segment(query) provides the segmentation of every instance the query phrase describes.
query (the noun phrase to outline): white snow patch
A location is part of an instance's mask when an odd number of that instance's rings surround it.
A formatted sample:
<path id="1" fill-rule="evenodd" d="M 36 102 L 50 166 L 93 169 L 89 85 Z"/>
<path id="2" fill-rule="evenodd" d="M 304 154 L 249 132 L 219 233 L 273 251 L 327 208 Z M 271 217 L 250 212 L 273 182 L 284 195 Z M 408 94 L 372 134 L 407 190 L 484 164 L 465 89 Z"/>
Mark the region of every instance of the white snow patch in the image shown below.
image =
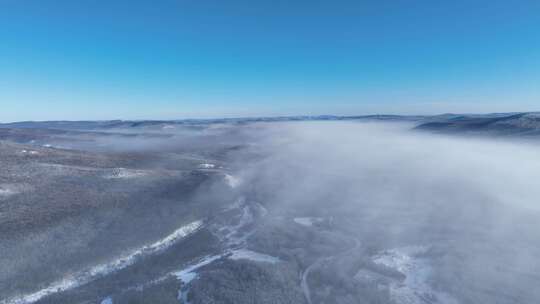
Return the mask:
<path id="1" fill-rule="evenodd" d="M 6 188 L 2 188 L 4 187 L 0 186 L 0 197 L 5 197 L 10 196 L 17 193 L 17 192 L 12 189 Z"/>
<path id="2" fill-rule="evenodd" d="M 85 284 L 90 282 L 98 277 L 103 276 L 124 268 L 134 263 L 137 258 L 154 253 L 158 252 L 165 249 L 186 236 L 198 230 L 202 225 L 202 221 L 195 221 L 180 228 L 164 238 L 152 244 L 142 247 L 111 262 L 95 266 L 87 270 L 81 272 L 75 275 L 66 277 L 59 281 L 53 283 L 49 286 L 36 292 L 1 301 L 0 304 L 26 304 L 35 302 L 46 296 L 59 292 L 65 291 Z"/>
<path id="3" fill-rule="evenodd" d="M 214 164 L 206 163 L 202 163 L 204 164 L 200 164 L 199 167 L 199 168 L 206 169 L 211 169 L 215 168 L 215 165 Z"/>
<path id="4" fill-rule="evenodd" d="M 266 254 L 260 253 L 246 249 L 239 249 L 232 251 L 232 254 L 228 257 L 233 260 L 245 259 L 254 261 L 259 262 L 265 262 L 273 264 L 277 263 L 281 260 L 279 258 L 272 256 Z"/>
<path id="5" fill-rule="evenodd" d="M 190 304 L 188 300 L 188 296 L 189 290 L 187 287 L 185 290 L 180 289 L 178 292 L 177 298 L 180 302 L 182 304 Z"/>
<path id="6" fill-rule="evenodd" d="M 177 299 L 181 301 L 181 303 L 187 304 L 188 303 L 187 299 L 188 289 L 186 286 L 192 281 L 197 278 L 198 275 L 196 271 L 198 269 L 213 262 L 214 261 L 223 257 L 223 255 L 214 255 L 212 256 L 207 256 L 202 259 L 198 262 L 183 269 L 179 271 L 173 273 L 183 284 L 182 288 L 179 289 Z"/>
<path id="7" fill-rule="evenodd" d="M 108 297 L 106 298 L 99 303 L 101 304 L 113 304 L 113 301 L 111 297 Z"/>
<path id="8" fill-rule="evenodd" d="M 246 227 L 252 223 L 254 219 L 254 217 L 249 206 L 250 205 L 246 205 L 242 208 L 242 212 L 238 220 L 237 225 L 226 227 L 231 231 L 225 235 L 225 238 L 229 244 L 236 244 L 243 243 L 254 231 L 249 232 L 241 231 Z"/>
<path id="9" fill-rule="evenodd" d="M 324 220 L 322 219 L 324 218 L 316 217 L 298 217 L 293 219 L 296 223 L 304 226 L 308 226 L 310 227 L 317 223 L 319 223 Z"/>
<path id="10" fill-rule="evenodd" d="M 203 222 L 199 220 L 182 227 L 174 231 L 173 233 L 149 246 L 149 250 L 160 250 L 168 247 L 180 239 L 196 231 L 202 226 Z"/>
<path id="11" fill-rule="evenodd" d="M 241 179 L 240 179 L 229 174 L 225 174 L 224 176 L 227 183 L 231 188 L 235 188 L 238 187 L 241 183 Z"/>
<path id="12" fill-rule="evenodd" d="M 126 267 L 134 263 L 138 257 L 155 253 L 164 250 L 186 236 L 198 230 L 202 225 L 202 221 L 195 221 L 176 230 L 164 238 L 150 245 L 145 246 L 138 249 L 109 263 L 96 266 L 89 271 L 92 276 L 100 275 L 104 275 Z"/>
<path id="13" fill-rule="evenodd" d="M 0 184 L 0 199 L 5 198 L 6 198 L 13 195 L 18 194 L 29 189 L 29 186 L 25 184 Z"/>
<path id="14" fill-rule="evenodd" d="M 410 246 L 385 251 L 375 256 L 373 260 L 376 264 L 383 265 L 398 271 L 405 275 L 405 280 L 401 282 L 390 282 L 390 294 L 393 300 L 399 304 L 415 304 L 432 303 L 455 304 L 459 303 L 446 293 L 434 291 L 428 283 L 432 270 L 426 258 L 417 256 L 427 251 L 427 247 L 421 246 Z"/>
<path id="15" fill-rule="evenodd" d="M 204 266 L 209 264 L 218 259 L 223 257 L 223 255 L 213 255 L 211 256 L 207 256 L 203 258 L 198 262 L 187 267 L 179 271 L 173 273 L 175 276 L 185 284 L 189 284 L 192 280 L 196 278 L 197 276 L 196 270 Z"/>
<path id="16" fill-rule="evenodd" d="M 179 289 L 177 298 L 183 303 L 188 303 L 187 296 L 189 290 L 187 286 L 195 279 L 198 277 L 197 269 L 207 265 L 221 258 L 227 257 L 234 260 L 245 259 L 262 262 L 265 262 L 274 264 L 280 261 L 278 258 L 268 255 L 244 249 L 238 249 L 236 250 L 230 251 L 223 254 L 213 255 L 204 257 L 196 263 L 189 266 L 183 269 L 172 273 L 175 276 L 182 282 L 182 287 Z"/>
<path id="17" fill-rule="evenodd" d="M 251 204 L 246 203 L 245 197 L 240 197 L 233 203 L 227 206 L 222 210 L 225 212 L 229 212 L 233 211 L 236 213 L 232 216 L 226 216 L 232 220 L 228 221 L 226 225 L 213 227 L 213 232 L 220 240 L 229 245 L 230 248 L 236 248 L 241 244 L 243 244 L 248 237 L 255 231 L 251 229 L 245 229 L 254 223 L 254 219 L 259 216 L 264 216 L 265 210 L 260 209 L 263 206 L 259 206 L 255 203 Z"/>

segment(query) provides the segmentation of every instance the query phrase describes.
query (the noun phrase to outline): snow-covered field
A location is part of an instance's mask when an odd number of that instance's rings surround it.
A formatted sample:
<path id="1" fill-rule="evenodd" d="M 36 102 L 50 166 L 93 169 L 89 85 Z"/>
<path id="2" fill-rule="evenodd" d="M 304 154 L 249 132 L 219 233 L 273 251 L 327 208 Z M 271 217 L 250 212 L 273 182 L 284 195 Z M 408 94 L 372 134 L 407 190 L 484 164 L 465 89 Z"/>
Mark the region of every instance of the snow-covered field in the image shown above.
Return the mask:
<path id="1" fill-rule="evenodd" d="M 229 257 L 230 259 L 237 260 L 244 259 L 253 261 L 258 262 L 264 262 L 274 264 L 280 262 L 279 258 L 265 254 L 253 251 L 246 249 L 240 249 L 236 250 L 233 250 L 231 255 Z"/>
<path id="2" fill-rule="evenodd" d="M 197 278 L 198 275 L 197 270 L 202 267 L 207 265 L 219 259 L 224 257 L 223 253 L 218 255 L 206 256 L 199 261 L 183 269 L 173 273 L 182 283 L 181 287 L 178 291 L 178 295 L 177 297 L 181 304 L 188 304 L 187 297 L 189 290 L 189 285 L 193 280 Z"/>
<path id="3" fill-rule="evenodd" d="M 428 283 L 429 278 L 433 270 L 428 259 L 422 256 L 428 249 L 428 247 L 420 246 L 410 246 L 383 251 L 373 258 L 374 263 L 384 266 L 402 273 L 406 278 L 402 281 L 394 280 L 390 281 L 389 286 L 390 294 L 393 300 L 399 304 L 419 304 L 428 303 L 457 304 L 458 302 L 449 295 L 439 291 L 434 290 Z"/>
<path id="4" fill-rule="evenodd" d="M 106 298 L 99 303 L 101 304 L 113 304 L 113 302 L 112 298 L 108 297 Z"/>

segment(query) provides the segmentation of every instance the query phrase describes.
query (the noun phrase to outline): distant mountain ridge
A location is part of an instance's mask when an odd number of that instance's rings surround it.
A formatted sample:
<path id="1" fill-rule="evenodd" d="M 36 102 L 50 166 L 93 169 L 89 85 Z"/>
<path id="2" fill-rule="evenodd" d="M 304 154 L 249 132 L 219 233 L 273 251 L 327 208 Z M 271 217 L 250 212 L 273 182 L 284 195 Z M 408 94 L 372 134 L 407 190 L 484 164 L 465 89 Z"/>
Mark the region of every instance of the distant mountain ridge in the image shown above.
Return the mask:
<path id="1" fill-rule="evenodd" d="M 125 128 L 148 127 L 182 125 L 195 125 L 216 124 L 220 123 L 229 124 L 238 124 L 258 122 L 275 122 L 298 121 L 323 121 L 356 120 L 380 120 L 389 121 L 393 120 L 400 121 L 419 121 L 425 118 L 425 116 L 378 115 L 350 116 L 322 115 L 312 116 L 304 116 L 257 117 L 233 118 L 197 119 L 161 120 L 122 120 L 86 121 L 25 121 L 0 124 L 0 128 L 40 128 L 70 130 L 87 130 L 102 129 Z"/>
<path id="2" fill-rule="evenodd" d="M 332 115 L 264 117 L 229 118 L 203 119 L 159 120 L 116 120 L 94 121 L 26 121 L 0 124 L 0 128 L 21 129 L 80 130 L 106 131 L 116 129 L 143 129 L 154 130 L 171 129 L 177 126 L 188 127 L 202 127 L 209 124 L 242 124 L 260 122 L 327 121 L 384 121 L 409 122 L 416 123 L 414 129 L 424 131 L 457 134 L 470 134 L 508 136 L 540 136 L 540 112 L 518 112 L 514 113 L 464 114 L 449 113 L 437 115 L 368 115 L 342 116 Z"/>
<path id="3" fill-rule="evenodd" d="M 435 132 L 446 133 L 474 134 L 487 135 L 514 136 L 540 136 L 540 113 L 534 112 L 526 113 L 509 113 L 481 115 L 459 115 L 437 119 L 420 124 L 415 129 Z"/>

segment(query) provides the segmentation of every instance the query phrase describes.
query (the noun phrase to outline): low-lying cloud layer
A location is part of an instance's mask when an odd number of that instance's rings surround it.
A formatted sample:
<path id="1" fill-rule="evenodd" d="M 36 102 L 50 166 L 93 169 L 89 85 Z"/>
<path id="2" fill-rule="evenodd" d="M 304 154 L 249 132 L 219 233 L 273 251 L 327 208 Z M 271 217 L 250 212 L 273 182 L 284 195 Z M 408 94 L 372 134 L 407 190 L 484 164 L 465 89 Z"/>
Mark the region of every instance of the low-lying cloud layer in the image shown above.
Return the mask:
<path id="1" fill-rule="evenodd" d="M 397 124 L 326 122 L 268 125 L 259 129 L 261 140 L 253 148 L 261 156 L 258 161 L 246 164 L 243 157 L 238 160 L 244 165 L 242 178 L 260 200 L 265 202 L 273 213 L 296 213 L 300 216 L 333 216 L 338 221 L 337 225 L 357 235 L 362 242 L 378 249 L 412 246 L 428 246 L 436 253 L 435 272 L 430 278 L 436 287 L 456 296 L 462 302 L 487 300 L 486 296 L 501 297 L 497 289 L 506 288 L 505 296 L 515 299 L 538 299 L 540 294 L 534 291 L 534 273 L 540 270 L 540 263 L 533 257 L 540 252 L 540 231 L 535 224 L 540 216 L 540 189 L 537 185 L 540 178 L 540 146 L 534 143 L 436 135 L 411 130 L 411 124 Z"/>
<path id="2" fill-rule="evenodd" d="M 471 200 L 470 204 L 482 196 L 494 205 L 501 204 L 516 208 L 540 209 L 537 199 L 540 195 L 540 188 L 536 187 L 540 176 L 539 145 L 531 143 L 520 143 L 498 140 L 443 136 L 411 131 L 409 125 L 368 123 L 295 123 L 268 127 L 264 134 L 261 149 L 270 156 L 258 165 L 257 174 L 271 178 L 279 176 L 282 183 L 305 192 L 327 190 L 332 193 L 332 182 L 346 182 L 355 187 L 347 189 L 360 197 L 371 197 L 373 202 L 402 204 L 425 203 L 458 199 L 454 204 Z M 302 175 L 301 180 L 295 175 Z M 288 198 L 290 193 L 284 193 Z"/>

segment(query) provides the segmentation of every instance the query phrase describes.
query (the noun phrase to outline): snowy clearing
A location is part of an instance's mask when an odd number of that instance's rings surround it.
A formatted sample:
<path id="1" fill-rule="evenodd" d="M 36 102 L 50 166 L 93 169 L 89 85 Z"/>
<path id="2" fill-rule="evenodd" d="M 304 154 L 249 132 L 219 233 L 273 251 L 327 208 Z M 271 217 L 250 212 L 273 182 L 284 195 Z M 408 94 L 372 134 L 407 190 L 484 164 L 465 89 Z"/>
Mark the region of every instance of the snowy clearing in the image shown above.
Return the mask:
<path id="1" fill-rule="evenodd" d="M 233 260 L 237 260 L 244 259 L 259 262 L 264 262 L 274 264 L 279 262 L 280 260 L 279 258 L 272 256 L 266 254 L 260 253 L 246 249 L 240 249 L 232 251 L 232 253 L 228 258 L 232 259 Z"/>
<path id="2" fill-rule="evenodd" d="M 384 251 L 374 257 L 373 261 L 377 264 L 396 270 L 405 275 L 405 279 L 401 282 L 393 281 L 389 285 L 391 298 L 398 304 L 419 304 L 426 303 L 426 299 L 429 299 L 429 303 L 455 304 L 459 303 L 450 296 L 445 293 L 433 290 L 427 282 L 432 272 L 432 268 L 429 264 L 427 259 L 419 256 L 427 251 L 428 248 L 423 246 L 410 246 Z"/>

